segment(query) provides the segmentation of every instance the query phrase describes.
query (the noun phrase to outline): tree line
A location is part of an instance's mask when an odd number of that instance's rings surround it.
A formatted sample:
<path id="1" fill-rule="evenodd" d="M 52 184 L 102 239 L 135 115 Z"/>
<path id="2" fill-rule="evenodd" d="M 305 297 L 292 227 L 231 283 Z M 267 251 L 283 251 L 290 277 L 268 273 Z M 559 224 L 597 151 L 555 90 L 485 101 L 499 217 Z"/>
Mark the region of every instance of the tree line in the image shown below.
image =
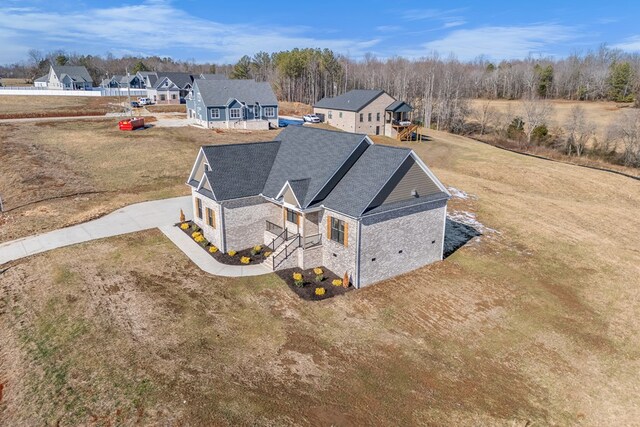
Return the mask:
<path id="1" fill-rule="evenodd" d="M 338 95 L 352 89 L 381 89 L 413 106 L 417 120 L 436 129 L 462 133 L 468 132 L 470 119 L 480 117 L 482 133 L 494 133 L 500 128 L 503 136 L 514 136 L 520 120 L 527 144 L 534 142 L 547 124 L 538 110 L 545 110 L 545 100 L 556 99 L 595 101 L 608 100 L 627 103 L 640 103 L 640 55 L 601 46 L 596 50 L 573 54 L 563 58 L 529 58 L 496 62 L 481 56 L 472 61 L 460 61 L 453 57 L 442 57 L 436 54 L 418 59 L 396 57 L 381 59 L 369 54 L 358 61 L 327 49 L 295 49 L 277 52 L 259 52 L 251 56 L 244 56 L 234 64 L 197 63 L 193 61 L 179 61 L 168 57 L 100 56 L 71 54 L 61 51 L 45 53 L 35 50 L 30 50 L 28 60 L 0 68 L 0 75 L 34 79 L 47 72 L 49 63 L 86 66 L 95 82 L 114 74 L 144 70 L 190 72 L 194 74 L 218 72 L 237 79 L 251 78 L 270 82 L 280 100 L 312 104 L 324 97 Z M 522 100 L 522 111 L 499 126 L 490 126 L 488 117 L 493 115 L 492 106 L 471 109 L 469 99 L 497 99 Z M 640 164 L 640 155 L 625 155 L 625 164 Z M 571 145 L 570 154 L 581 155 L 586 150 Z M 619 141 L 634 141 L 621 131 Z M 580 140 L 575 131 L 570 131 L 572 141 Z"/>

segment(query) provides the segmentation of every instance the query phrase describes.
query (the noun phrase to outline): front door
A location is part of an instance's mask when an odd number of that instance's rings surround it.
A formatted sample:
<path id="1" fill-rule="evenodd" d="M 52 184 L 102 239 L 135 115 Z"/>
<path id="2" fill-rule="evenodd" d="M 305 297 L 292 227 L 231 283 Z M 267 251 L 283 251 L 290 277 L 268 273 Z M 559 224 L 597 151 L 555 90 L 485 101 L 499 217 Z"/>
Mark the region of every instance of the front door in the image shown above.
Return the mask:
<path id="1" fill-rule="evenodd" d="M 378 135 L 380 134 L 380 126 L 376 126 L 375 130 L 375 134 Z"/>

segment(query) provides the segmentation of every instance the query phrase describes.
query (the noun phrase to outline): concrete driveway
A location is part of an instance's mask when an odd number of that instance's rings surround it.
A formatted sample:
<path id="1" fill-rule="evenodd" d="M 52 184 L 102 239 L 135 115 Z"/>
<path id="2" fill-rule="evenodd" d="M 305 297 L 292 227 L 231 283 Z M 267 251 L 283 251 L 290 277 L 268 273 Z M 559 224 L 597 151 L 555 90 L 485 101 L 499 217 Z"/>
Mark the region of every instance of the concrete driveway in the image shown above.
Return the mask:
<path id="1" fill-rule="evenodd" d="M 170 240 L 200 269 L 210 274 L 229 277 L 255 276 L 271 273 L 269 269 L 262 264 L 242 266 L 232 266 L 219 263 L 183 232 L 173 225 L 178 222 L 181 208 L 188 219 L 193 217 L 192 201 L 191 196 L 145 202 L 130 205 L 98 219 L 81 224 L 38 235 L 0 244 L 0 266 L 8 262 L 13 261 L 50 250 L 98 239 L 116 236 L 124 234 L 157 228 Z"/>
<path id="2" fill-rule="evenodd" d="M 0 244 L 0 265 L 15 260 L 50 250 L 93 240 L 161 227 L 179 222 L 179 213 L 182 208 L 187 218 L 192 216 L 191 196 L 182 197 L 139 203 L 125 207 L 98 219 L 81 224 L 13 241 Z"/>

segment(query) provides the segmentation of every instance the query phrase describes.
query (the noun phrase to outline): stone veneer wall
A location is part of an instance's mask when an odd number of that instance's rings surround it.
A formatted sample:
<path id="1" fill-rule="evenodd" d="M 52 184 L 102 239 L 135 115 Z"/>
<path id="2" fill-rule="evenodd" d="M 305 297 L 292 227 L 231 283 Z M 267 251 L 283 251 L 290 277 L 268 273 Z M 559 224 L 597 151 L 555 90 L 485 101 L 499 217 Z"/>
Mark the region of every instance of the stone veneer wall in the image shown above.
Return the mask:
<path id="1" fill-rule="evenodd" d="M 224 250 L 239 250 L 251 247 L 255 245 L 260 244 L 264 241 L 264 233 L 266 225 L 266 219 L 277 224 L 281 221 L 281 207 L 266 201 L 259 196 L 221 202 L 224 210 L 224 224 L 226 243 Z"/>
<path id="2" fill-rule="evenodd" d="M 446 202 L 436 202 L 420 206 L 412 207 L 380 214 L 362 220 L 361 239 L 360 274 L 360 287 L 402 274 L 434 262 L 441 260 L 445 222 Z"/>
<path id="3" fill-rule="evenodd" d="M 358 225 L 356 221 L 340 214 L 324 210 L 320 222 L 320 230 L 323 235 L 322 242 L 322 260 L 324 266 L 342 278 L 346 271 L 351 278 L 354 283 L 356 261 Z M 327 215 L 343 220 L 348 226 L 348 245 L 344 246 L 329 239 L 326 232 L 327 228 Z"/>
<path id="4" fill-rule="evenodd" d="M 192 187 L 193 220 L 202 230 L 204 237 L 210 242 L 221 249 L 222 239 L 222 230 L 220 225 L 221 209 L 220 205 L 215 201 L 196 192 Z M 214 228 L 206 224 L 206 208 L 212 209 L 215 214 L 215 223 L 216 227 Z M 197 211 L 195 201 L 196 197 L 202 200 L 203 214 L 203 218 L 201 219 L 197 218 Z"/>

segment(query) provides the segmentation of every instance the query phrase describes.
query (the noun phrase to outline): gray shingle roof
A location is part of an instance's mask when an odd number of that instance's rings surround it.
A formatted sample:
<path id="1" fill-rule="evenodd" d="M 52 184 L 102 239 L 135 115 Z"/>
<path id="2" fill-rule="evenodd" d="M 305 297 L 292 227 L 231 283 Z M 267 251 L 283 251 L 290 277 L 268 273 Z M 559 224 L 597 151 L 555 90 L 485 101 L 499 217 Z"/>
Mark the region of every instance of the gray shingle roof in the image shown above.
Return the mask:
<path id="1" fill-rule="evenodd" d="M 352 90 L 341 95 L 331 98 L 324 98 L 317 102 L 314 107 L 348 111 L 359 111 L 385 92 L 381 90 Z"/>
<path id="2" fill-rule="evenodd" d="M 203 151 L 211 169 L 206 174 L 217 200 L 219 201 L 262 194 L 274 200 L 288 181 L 302 209 L 323 205 L 329 209 L 357 218 L 399 207 L 405 207 L 422 204 L 426 202 L 448 198 L 447 194 L 439 191 L 409 200 L 370 207 L 372 202 L 381 191 L 403 176 L 401 172 L 412 152 L 408 149 L 369 144 L 363 135 L 296 126 L 287 128 L 280 133 L 279 140 L 257 143 L 205 146 Z M 197 186 L 198 182 L 190 181 L 188 185 Z"/>
<path id="3" fill-rule="evenodd" d="M 347 160 L 357 147 L 364 142 L 366 135 L 311 128 L 300 126 L 288 126 L 280 134 L 281 146 L 275 159 L 272 170 L 266 182 L 263 192 L 266 197 L 275 198 L 283 187 L 286 181 L 308 179 L 308 187 L 304 199 L 299 201 L 303 208 L 307 207 L 313 200 L 314 196 L 323 189 L 329 180 Z"/>
<path id="4" fill-rule="evenodd" d="M 203 151 L 208 163 L 211 167 L 211 171 L 206 172 L 213 191 L 217 200 L 223 200 L 258 195 L 263 189 L 272 167 L 274 159 L 280 146 L 280 141 L 271 141 L 269 142 L 240 144 L 204 146 Z"/>
<path id="5" fill-rule="evenodd" d="M 310 178 L 303 178 L 305 179 L 289 180 L 289 184 L 295 196 L 298 201 L 304 201 L 309 188 Z"/>
<path id="6" fill-rule="evenodd" d="M 252 105 L 258 103 L 262 105 L 277 105 L 277 99 L 269 83 L 267 82 L 257 82 L 253 80 L 234 80 L 230 79 L 224 80 L 209 80 L 199 79 L 194 82 L 198 87 L 205 106 L 225 106 L 230 99 L 236 99 L 241 102 Z"/>
<path id="7" fill-rule="evenodd" d="M 200 74 L 200 79 L 211 80 L 227 80 L 228 78 L 225 74 L 211 73 L 204 73 Z"/>
<path id="8" fill-rule="evenodd" d="M 360 216 L 409 155 L 412 150 L 371 144 L 353 166 L 325 199 L 322 203 L 328 208 L 355 217 Z"/>
<path id="9" fill-rule="evenodd" d="M 92 83 L 93 81 L 90 75 L 87 70 L 85 66 L 65 66 L 51 65 L 58 78 L 62 80 L 62 75 L 66 74 L 75 81 L 81 81 L 88 82 Z"/>
<path id="10" fill-rule="evenodd" d="M 189 73 L 183 72 L 157 72 L 157 80 L 154 84 L 154 88 L 166 77 L 173 83 L 181 89 L 185 89 L 186 85 L 192 85 L 194 80 L 193 76 Z"/>
<path id="11" fill-rule="evenodd" d="M 386 111 L 399 112 L 409 112 L 413 110 L 413 109 L 410 105 L 403 101 L 396 100 L 390 105 L 385 109 Z"/>
<path id="12" fill-rule="evenodd" d="M 48 80 L 48 74 L 43 76 L 42 76 L 34 80 L 34 82 L 47 82 Z"/>

